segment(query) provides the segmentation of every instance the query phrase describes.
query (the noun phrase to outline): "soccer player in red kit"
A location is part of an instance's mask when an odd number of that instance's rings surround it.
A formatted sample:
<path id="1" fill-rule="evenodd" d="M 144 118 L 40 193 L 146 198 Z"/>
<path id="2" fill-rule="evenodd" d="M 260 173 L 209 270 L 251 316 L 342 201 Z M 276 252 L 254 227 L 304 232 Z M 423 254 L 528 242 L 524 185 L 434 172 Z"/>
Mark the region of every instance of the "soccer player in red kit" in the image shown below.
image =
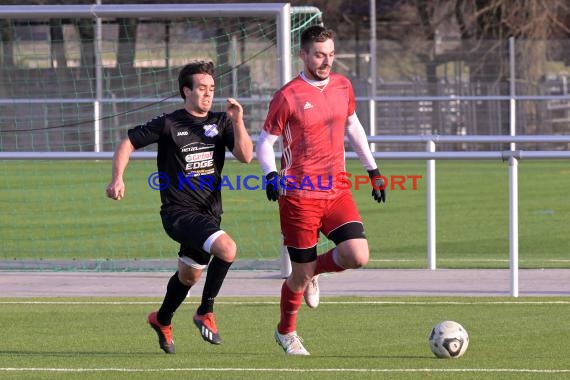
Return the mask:
<path id="1" fill-rule="evenodd" d="M 311 26 L 302 32 L 300 57 L 304 65 L 303 72 L 276 92 L 270 104 L 269 111 L 256 147 L 257 156 L 266 178 L 266 194 L 270 201 L 279 201 L 281 230 L 292 264 L 291 274 L 282 284 L 280 305 L 281 315 L 275 334 L 276 341 L 288 355 L 309 355 L 296 331 L 296 321 L 303 297 L 309 307 L 317 307 L 319 300 L 317 275 L 327 272 L 338 272 L 367 265 L 369 257 L 369 250 L 362 221 L 349 188 L 345 186 L 340 186 L 337 180 L 345 171 L 345 159 L 344 140 L 345 134 L 371 178 L 373 198 L 379 202 L 385 202 L 385 186 L 369 147 L 364 130 L 355 112 L 355 98 L 350 81 L 346 77 L 330 71 L 335 57 L 334 32 L 321 26 Z M 335 243 L 335 247 L 324 254 L 316 255 L 319 232 Z M 283 136 L 283 152 L 280 172 L 277 171 L 273 146 L 279 136 Z"/>

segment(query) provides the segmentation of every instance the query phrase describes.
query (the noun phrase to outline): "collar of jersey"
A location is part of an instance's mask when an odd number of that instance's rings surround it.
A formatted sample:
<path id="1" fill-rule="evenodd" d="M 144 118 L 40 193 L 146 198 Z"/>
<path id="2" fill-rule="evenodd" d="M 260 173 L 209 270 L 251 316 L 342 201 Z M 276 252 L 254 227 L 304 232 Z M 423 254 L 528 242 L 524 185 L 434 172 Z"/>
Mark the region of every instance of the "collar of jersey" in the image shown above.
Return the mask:
<path id="1" fill-rule="evenodd" d="M 301 72 L 300 75 L 301 78 L 308 83 L 316 87 L 323 88 L 329 83 L 330 77 L 320 81 L 310 79 L 303 73 L 305 72 Z"/>

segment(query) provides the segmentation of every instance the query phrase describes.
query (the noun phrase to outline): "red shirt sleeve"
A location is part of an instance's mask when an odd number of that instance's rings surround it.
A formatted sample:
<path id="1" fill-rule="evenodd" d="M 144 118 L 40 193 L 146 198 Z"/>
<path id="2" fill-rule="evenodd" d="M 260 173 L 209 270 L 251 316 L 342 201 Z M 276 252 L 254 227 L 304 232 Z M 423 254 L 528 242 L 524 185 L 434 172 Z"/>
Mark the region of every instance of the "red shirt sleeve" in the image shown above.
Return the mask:
<path id="1" fill-rule="evenodd" d="M 290 115 L 290 109 L 289 104 L 285 96 L 282 91 L 275 92 L 275 94 L 270 103 L 268 112 L 263 128 L 267 133 L 278 136 L 281 136 Z"/>

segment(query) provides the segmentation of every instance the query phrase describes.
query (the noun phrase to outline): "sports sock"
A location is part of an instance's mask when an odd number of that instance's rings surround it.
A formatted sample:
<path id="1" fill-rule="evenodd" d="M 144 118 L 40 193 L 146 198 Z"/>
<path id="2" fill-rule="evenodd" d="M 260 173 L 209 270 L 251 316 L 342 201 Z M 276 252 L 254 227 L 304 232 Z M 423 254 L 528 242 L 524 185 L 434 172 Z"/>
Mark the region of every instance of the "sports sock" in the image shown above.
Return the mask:
<path id="1" fill-rule="evenodd" d="M 335 247 L 325 253 L 317 256 L 317 262 L 315 270 L 315 276 L 322 273 L 339 272 L 346 270 L 335 261 L 335 256 L 338 254 Z"/>
<path id="2" fill-rule="evenodd" d="M 215 256 L 214 256 L 209 265 L 207 271 L 207 273 L 202 296 L 201 303 L 197 311 L 197 314 L 202 315 L 213 311 L 214 303 L 215 298 L 218 294 L 229 269 L 233 262 L 227 262 Z"/>
<path id="3" fill-rule="evenodd" d="M 187 296 L 191 286 L 187 286 L 180 282 L 178 278 L 178 270 L 169 280 L 165 297 L 161 306 L 157 313 L 157 319 L 160 324 L 164 326 L 170 325 L 173 316 L 178 307 L 180 306 Z"/>
<path id="4" fill-rule="evenodd" d="M 303 295 L 303 291 L 296 293 L 290 289 L 284 280 L 281 291 L 280 308 L 281 312 L 280 321 L 277 328 L 280 334 L 286 334 L 296 330 L 296 323 L 298 312 L 302 302 Z"/>

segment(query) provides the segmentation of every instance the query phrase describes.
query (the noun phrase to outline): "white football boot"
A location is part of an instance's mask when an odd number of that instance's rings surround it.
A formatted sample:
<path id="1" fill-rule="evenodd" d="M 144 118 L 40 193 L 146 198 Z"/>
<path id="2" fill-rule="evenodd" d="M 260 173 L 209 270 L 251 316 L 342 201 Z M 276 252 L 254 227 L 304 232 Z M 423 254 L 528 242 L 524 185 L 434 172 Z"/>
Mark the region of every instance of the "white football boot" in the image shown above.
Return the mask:
<path id="1" fill-rule="evenodd" d="M 306 356 L 311 355 L 304 347 L 302 343 L 302 338 L 298 336 L 295 331 L 290 333 L 284 334 L 280 334 L 276 329 L 274 336 L 276 341 L 283 349 L 288 355 L 302 356 Z"/>

